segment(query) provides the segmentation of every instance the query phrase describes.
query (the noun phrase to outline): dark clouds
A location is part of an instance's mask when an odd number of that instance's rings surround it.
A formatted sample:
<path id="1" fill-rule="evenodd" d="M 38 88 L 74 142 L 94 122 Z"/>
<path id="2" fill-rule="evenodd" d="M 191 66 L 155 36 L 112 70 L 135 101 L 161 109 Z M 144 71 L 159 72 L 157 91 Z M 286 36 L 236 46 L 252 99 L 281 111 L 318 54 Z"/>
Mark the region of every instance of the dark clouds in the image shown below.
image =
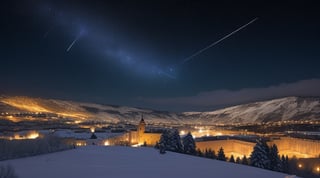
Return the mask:
<path id="1" fill-rule="evenodd" d="M 251 102 L 264 100 L 292 96 L 320 96 L 320 79 L 311 79 L 309 80 L 305 80 L 299 81 L 292 83 L 283 83 L 279 85 L 271 86 L 264 88 L 245 88 L 238 90 L 218 90 L 198 93 L 197 95 L 193 96 L 166 98 L 140 98 L 141 101 L 145 102 L 166 110 L 170 110 L 170 108 L 176 108 L 183 111 L 194 110 L 203 110 L 214 109 L 218 108 L 222 106 L 229 106 L 238 104 L 242 104 L 247 102 Z"/>

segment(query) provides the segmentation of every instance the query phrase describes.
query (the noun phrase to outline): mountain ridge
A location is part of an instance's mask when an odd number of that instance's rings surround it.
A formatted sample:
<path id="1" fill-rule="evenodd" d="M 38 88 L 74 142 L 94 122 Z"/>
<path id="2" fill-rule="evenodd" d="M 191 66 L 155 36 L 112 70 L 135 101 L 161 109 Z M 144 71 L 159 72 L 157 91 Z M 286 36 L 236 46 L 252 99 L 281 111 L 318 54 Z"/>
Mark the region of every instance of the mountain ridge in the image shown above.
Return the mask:
<path id="1" fill-rule="evenodd" d="M 145 109 L 132 107 L 122 106 L 104 105 L 100 104 L 51 99 L 33 98 L 25 96 L 2 96 L 0 98 L 0 112 L 34 112 L 53 113 L 65 118 L 83 121 L 88 121 L 125 122 L 134 123 L 138 122 L 142 114 L 146 117 L 149 123 L 193 124 L 204 124 L 249 123 L 272 122 L 291 120 L 295 121 L 306 120 L 320 120 L 320 97 L 300 97 L 294 96 L 262 101 L 248 103 L 211 111 L 201 112 L 185 112 L 177 113 L 165 111 L 158 111 L 150 109 Z"/>

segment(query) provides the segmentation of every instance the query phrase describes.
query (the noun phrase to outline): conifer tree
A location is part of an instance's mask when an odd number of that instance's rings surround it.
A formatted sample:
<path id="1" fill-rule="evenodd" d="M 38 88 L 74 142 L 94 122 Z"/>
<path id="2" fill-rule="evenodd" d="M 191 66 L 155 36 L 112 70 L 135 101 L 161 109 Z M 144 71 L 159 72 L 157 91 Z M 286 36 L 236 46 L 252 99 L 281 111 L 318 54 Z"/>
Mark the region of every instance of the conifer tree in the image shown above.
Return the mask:
<path id="1" fill-rule="evenodd" d="M 212 151 L 210 147 L 209 149 L 206 149 L 205 152 L 205 157 L 208 158 L 212 159 L 216 159 L 215 151 L 213 149 Z"/>
<path id="2" fill-rule="evenodd" d="M 175 129 L 174 130 L 170 132 L 169 143 L 167 149 L 171 151 L 178 152 L 182 152 L 183 150 L 183 149 L 180 136 L 178 131 L 179 130 Z"/>
<path id="3" fill-rule="evenodd" d="M 278 154 L 278 149 L 276 145 L 274 144 L 273 144 L 270 149 L 269 154 L 270 164 L 270 168 L 271 170 L 281 172 L 283 170 L 282 167 L 282 163 Z"/>
<path id="4" fill-rule="evenodd" d="M 242 159 L 242 164 L 247 165 L 249 165 L 249 162 L 245 154 L 244 157 Z"/>
<path id="5" fill-rule="evenodd" d="M 236 159 L 236 163 L 239 164 L 241 164 L 241 160 L 240 157 L 237 157 Z"/>
<path id="6" fill-rule="evenodd" d="M 229 162 L 235 163 L 234 156 L 232 154 L 229 160 Z"/>
<path id="7" fill-rule="evenodd" d="M 201 150 L 198 148 L 196 152 L 196 155 L 200 157 L 203 157 L 204 156 Z"/>
<path id="8" fill-rule="evenodd" d="M 183 151 L 184 153 L 194 155 L 196 152 L 196 147 L 195 142 L 193 138 L 193 137 L 190 132 L 183 138 Z"/>
<path id="9" fill-rule="evenodd" d="M 250 165 L 256 167 L 262 168 L 265 169 L 270 169 L 270 163 L 269 152 L 269 148 L 265 141 L 261 139 L 259 139 L 254 147 L 252 154 L 251 152 L 250 161 Z"/>
<path id="10" fill-rule="evenodd" d="M 282 168 L 282 172 L 288 173 L 289 169 L 289 163 L 287 155 L 286 157 L 283 155 L 282 154 L 281 160 Z"/>
<path id="11" fill-rule="evenodd" d="M 223 148 L 221 147 L 218 152 L 218 154 L 217 159 L 222 161 L 226 161 L 226 159 Z"/>
<path id="12" fill-rule="evenodd" d="M 161 154 L 164 154 L 167 149 L 167 145 L 169 144 L 168 140 L 169 142 L 169 134 L 168 130 L 164 130 L 162 134 L 161 135 L 158 145 L 159 145 L 159 150 Z"/>
<path id="13" fill-rule="evenodd" d="M 163 143 L 159 143 L 159 150 L 160 154 L 165 154 L 166 153 L 166 149 L 164 144 Z"/>
<path id="14" fill-rule="evenodd" d="M 157 141 L 154 147 L 155 149 L 159 149 L 159 142 Z"/>

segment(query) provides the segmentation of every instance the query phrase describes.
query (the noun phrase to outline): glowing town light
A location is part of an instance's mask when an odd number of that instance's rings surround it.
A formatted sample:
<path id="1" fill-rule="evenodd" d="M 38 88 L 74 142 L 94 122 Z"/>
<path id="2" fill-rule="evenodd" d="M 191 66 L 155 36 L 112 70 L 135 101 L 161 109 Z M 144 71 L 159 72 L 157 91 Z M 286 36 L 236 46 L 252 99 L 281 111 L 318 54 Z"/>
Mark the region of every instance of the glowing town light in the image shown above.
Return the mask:
<path id="1" fill-rule="evenodd" d="M 28 139 L 35 139 L 39 137 L 39 133 L 37 132 L 31 132 L 25 137 Z"/>
<path id="2" fill-rule="evenodd" d="M 298 164 L 298 167 L 301 168 L 302 168 L 302 164 Z"/>
<path id="3" fill-rule="evenodd" d="M 81 123 L 81 121 L 79 120 L 75 120 L 74 123 L 77 124 Z"/>
<path id="4" fill-rule="evenodd" d="M 199 133 L 202 133 L 204 131 L 201 129 L 199 129 Z"/>
<path id="5" fill-rule="evenodd" d="M 104 146 L 109 146 L 109 144 L 110 146 L 109 141 L 105 141 L 104 144 Z"/>
<path id="6" fill-rule="evenodd" d="M 143 144 L 134 144 L 136 145 L 131 145 L 131 147 L 139 147 Z"/>
<path id="7" fill-rule="evenodd" d="M 320 167 L 317 167 L 316 170 L 318 172 L 320 172 Z"/>
<path id="8" fill-rule="evenodd" d="M 93 127 L 90 128 L 91 133 L 94 133 L 95 132 L 95 128 Z"/>
<path id="9" fill-rule="evenodd" d="M 185 135 L 185 131 L 183 130 L 181 130 L 180 133 L 180 135 Z"/>
<path id="10" fill-rule="evenodd" d="M 84 142 L 78 142 L 77 141 L 76 146 L 80 147 L 81 146 L 86 146 L 86 143 Z"/>

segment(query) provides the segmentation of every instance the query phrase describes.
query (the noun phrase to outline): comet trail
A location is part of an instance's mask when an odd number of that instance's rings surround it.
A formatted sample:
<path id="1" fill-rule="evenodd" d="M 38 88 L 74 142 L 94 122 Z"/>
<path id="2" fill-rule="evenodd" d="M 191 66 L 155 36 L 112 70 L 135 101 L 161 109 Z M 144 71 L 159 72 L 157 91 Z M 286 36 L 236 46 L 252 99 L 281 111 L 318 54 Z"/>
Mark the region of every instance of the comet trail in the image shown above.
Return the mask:
<path id="1" fill-rule="evenodd" d="M 208 46 L 196 52 L 190 56 L 184 59 L 181 63 L 181 65 L 182 65 L 189 61 L 203 52 L 214 46 L 218 44 L 222 41 L 226 39 L 236 33 L 249 25 L 259 19 L 257 18 L 255 18 L 246 24 L 242 26 L 225 36 L 217 41 L 216 41 L 212 43 Z"/>
<path id="2" fill-rule="evenodd" d="M 70 50 L 77 41 L 79 40 L 80 36 L 81 35 L 78 35 L 69 46 L 66 51 L 69 52 Z"/>

